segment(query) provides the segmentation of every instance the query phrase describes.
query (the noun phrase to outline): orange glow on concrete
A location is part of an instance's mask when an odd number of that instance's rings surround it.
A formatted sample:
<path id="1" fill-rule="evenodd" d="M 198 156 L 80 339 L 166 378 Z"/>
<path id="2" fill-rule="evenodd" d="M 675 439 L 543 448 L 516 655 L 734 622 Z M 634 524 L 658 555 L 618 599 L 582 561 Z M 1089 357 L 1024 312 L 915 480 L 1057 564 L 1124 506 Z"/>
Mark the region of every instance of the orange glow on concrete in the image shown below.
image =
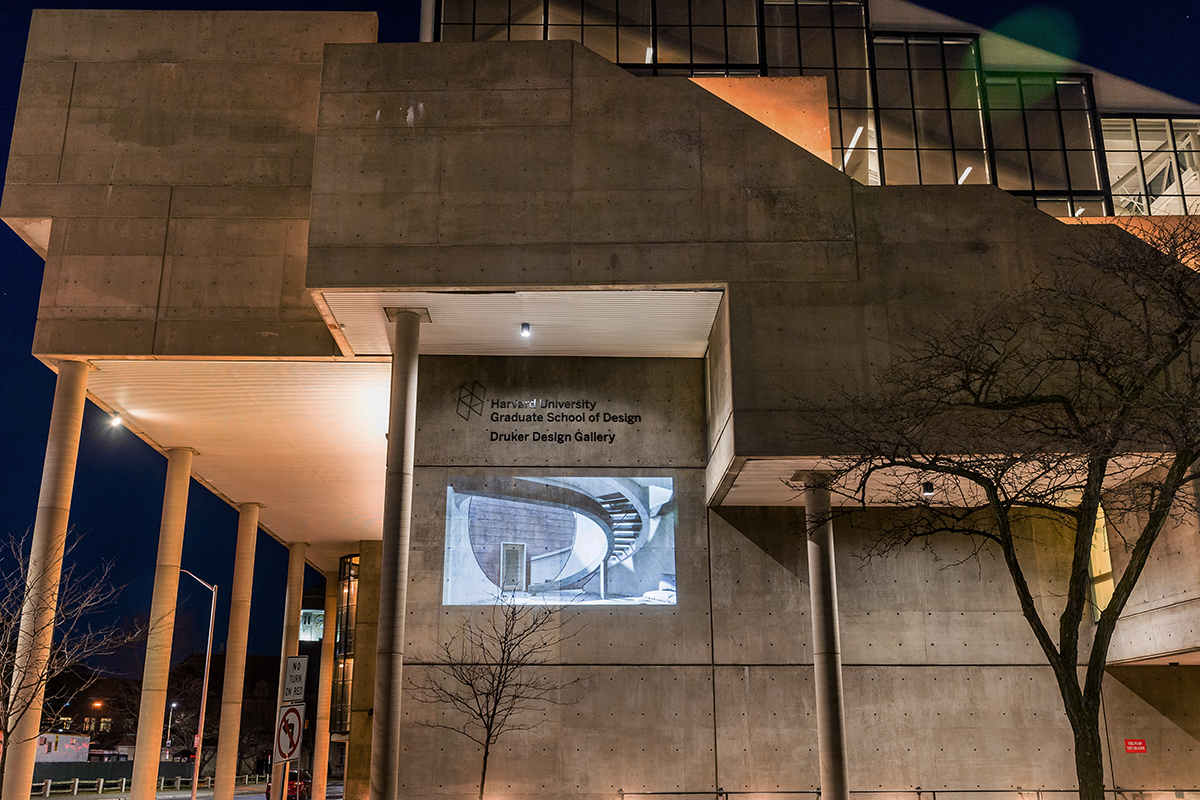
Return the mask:
<path id="1" fill-rule="evenodd" d="M 1127 232 L 1140 238 L 1154 246 L 1153 238 L 1146 234 L 1148 229 L 1164 225 L 1169 228 L 1176 224 L 1187 224 L 1188 217 L 1182 216 L 1165 215 L 1161 216 L 1123 216 L 1101 217 L 1055 217 L 1062 222 L 1069 224 L 1111 224 L 1119 226 Z M 1181 258 L 1184 263 L 1196 270 L 1200 270 L 1200 256 L 1190 258 Z"/>
<path id="2" fill-rule="evenodd" d="M 690 80 L 767 127 L 832 165 L 829 108 L 825 77 L 746 77 L 742 78 L 698 77 Z"/>

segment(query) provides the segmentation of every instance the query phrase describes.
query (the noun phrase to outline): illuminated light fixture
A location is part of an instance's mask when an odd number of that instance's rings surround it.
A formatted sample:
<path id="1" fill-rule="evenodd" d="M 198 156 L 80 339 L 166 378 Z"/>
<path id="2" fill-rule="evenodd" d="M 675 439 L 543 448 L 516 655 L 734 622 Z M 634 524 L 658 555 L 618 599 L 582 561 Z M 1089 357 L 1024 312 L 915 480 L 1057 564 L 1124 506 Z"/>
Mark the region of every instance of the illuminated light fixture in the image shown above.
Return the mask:
<path id="1" fill-rule="evenodd" d="M 649 64 L 653 63 L 653 57 L 654 51 L 653 47 L 647 47 L 645 57 L 645 63 Z"/>
<path id="2" fill-rule="evenodd" d="M 520 335 L 525 338 L 527 338 L 531 336 L 530 324 L 526 322 L 521 323 Z"/>
<path id="3" fill-rule="evenodd" d="M 922 484 L 921 494 L 925 498 L 930 498 L 934 496 L 935 492 L 934 483 L 927 481 Z"/>
<path id="4" fill-rule="evenodd" d="M 973 168 L 972 166 L 967 166 L 959 177 L 957 182 L 958 186 L 963 184 Z"/>
<path id="5" fill-rule="evenodd" d="M 122 426 L 122 417 L 118 414 L 113 414 L 110 419 L 110 425 L 115 428 Z"/>
<path id="6" fill-rule="evenodd" d="M 859 125 L 844 156 L 843 171 L 849 160 L 863 131 L 864 127 Z"/>
<path id="7" fill-rule="evenodd" d="M 1074 216 L 1074 217 L 1078 218 L 1081 217 L 1085 210 L 1082 206 L 1075 211 Z"/>

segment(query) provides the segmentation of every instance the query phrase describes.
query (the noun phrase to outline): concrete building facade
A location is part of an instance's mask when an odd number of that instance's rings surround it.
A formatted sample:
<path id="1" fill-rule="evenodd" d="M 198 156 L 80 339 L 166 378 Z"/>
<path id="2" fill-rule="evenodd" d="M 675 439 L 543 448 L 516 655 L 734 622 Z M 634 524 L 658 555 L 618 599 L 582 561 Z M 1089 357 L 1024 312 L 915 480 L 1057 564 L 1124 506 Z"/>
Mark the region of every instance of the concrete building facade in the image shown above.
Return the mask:
<path id="1" fill-rule="evenodd" d="M 549 4 L 537 23 L 505 22 L 508 42 L 454 19 L 452 3 L 426 27 L 445 41 L 378 45 L 371 13 L 37 11 L 34 17 L 0 215 L 46 259 L 34 353 L 60 375 L 37 540 L 51 553 L 64 534 L 78 413 L 84 394 L 327 575 L 358 553 L 357 616 L 346 742 L 346 798 L 467 797 L 478 793 L 476 747 L 466 739 L 427 725 L 445 711 L 403 700 L 403 680 L 428 670 L 427 657 L 467 617 L 490 614 L 499 596 L 561 606 L 560 626 L 569 633 L 547 668 L 574 685 L 532 731 L 514 733 L 497 745 L 488 782 L 498 797 L 918 795 L 1016 797 L 1075 788 L 1070 730 L 1048 669 L 1014 598 L 1003 564 L 992 558 L 950 567 L 966 556 L 965 544 L 951 536 L 924 550 L 868 559 L 873 531 L 885 510 L 869 507 L 814 530 L 814 509 L 830 502 L 814 475 L 827 452 L 803 411 L 833 399 L 835 386 L 861 391 L 887 363 L 893 347 L 936 312 L 965 309 L 1016 288 L 1073 244 L 1080 230 L 1045 212 L 1103 214 L 1190 210 L 1187 114 L 1200 109 L 1097 77 L 1113 105 L 1133 97 L 1161 115 L 1171 140 L 1173 184 L 1155 180 L 1157 149 L 1119 150 L 1141 189 L 1121 189 L 1101 160 L 1094 102 L 1084 113 L 1094 149 L 1071 146 L 1068 96 L 1081 83 L 1054 90 L 1057 146 L 998 147 L 992 130 L 979 147 L 888 147 L 899 113 L 927 117 L 915 94 L 907 108 L 854 105 L 831 76 L 773 66 L 760 39 L 759 74 L 732 67 L 735 2 L 725 6 L 723 69 L 693 57 L 685 70 L 665 67 L 656 27 L 650 44 L 624 37 L 623 24 L 579 23 L 579 37 L 551 36 Z M 1118 630 L 1104 697 L 1107 785 L 1140 791 L 1194 792 L 1200 785 L 1195 695 L 1200 651 L 1195 523 L 1174 525 Z M 815 7 L 826 9 L 831 41 L 916 51 L 934 39 L 912 35 L 915 13 L 901 3 L 880 6 L 911 27 L 872 29 L 860 3 L 792 5 L 796 35 L 823 27 L 796 22 Z M 1064 583 L 1070 552 L 1054 532 L 1030 524 L 1026 540 L 1036 595 L 1050 601 Z M 1039 184 L 1038 165 L 1053 151 L 1066 166 L 1090 151 L 1096 183 Z M 182 528 L 165 510 L 160 584 L 167 609 Z M 910 153 L 919 180 L 949 157 L 948 180 L 893 181 Z M 1018 150 L 1029 169 L 1029 188 L 1003 189 Z M 29 781 L 17 750 L 9 750 L 5 787 Z M 962 29 L 937 38 L 942 75 Z M 621 56 L 621 42 L 646 53 L 651 75 Z M 970 41 L 983 87 L 988 44 Z M 1047 109 L 1020 104 L 1024 131 Z M 588 42 L 613 27 L 614 54 Z M 245 655 L 231 631 L 228 665 Z M 694 54 L 700 25 L 686 24 Z"/>

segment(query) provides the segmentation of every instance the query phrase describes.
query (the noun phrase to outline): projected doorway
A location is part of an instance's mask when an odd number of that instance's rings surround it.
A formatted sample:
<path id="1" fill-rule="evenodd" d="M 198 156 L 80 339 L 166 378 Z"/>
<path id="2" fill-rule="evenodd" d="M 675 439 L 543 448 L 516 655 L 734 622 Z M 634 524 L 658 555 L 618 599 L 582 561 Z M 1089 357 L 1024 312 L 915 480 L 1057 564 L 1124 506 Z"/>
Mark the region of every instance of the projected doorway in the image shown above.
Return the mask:
<path id="1" fill-rule="evenodd" d="M 677 515 L 672 478 L 560 477 L 504 477 L 454 477 L 448 483 L 443 594 L 444 605 L 490 605 L 499 601 L 544 604 L 676 604 L 674 539 Z"/>

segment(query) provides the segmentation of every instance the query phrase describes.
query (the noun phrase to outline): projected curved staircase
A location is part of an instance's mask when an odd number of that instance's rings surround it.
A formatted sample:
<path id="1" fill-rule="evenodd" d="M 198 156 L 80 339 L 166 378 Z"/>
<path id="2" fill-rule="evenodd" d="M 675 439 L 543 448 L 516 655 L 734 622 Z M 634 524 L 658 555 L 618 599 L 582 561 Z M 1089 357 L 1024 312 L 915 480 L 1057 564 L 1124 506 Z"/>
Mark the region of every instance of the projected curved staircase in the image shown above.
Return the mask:
<path id="1" fill-rule="evenodd" d="M 594 496 L 577 488 L 532 478 L 456 478 L 449 483 L 455 494 L 483 498 L 494 501 L 540 506 L 574 512 L 594 522 L 604 534 L 607 544 L 599 555 L 587 559 L 585 563 L 573 562 L 571 546 L 533 557 L 533 559 L 559 557 L 563 563 L 552 579 L 529 583 L 526 590 L 532 593 L 542 593 L 580 586 L 599 571 L 628 560 L 648 542 L 650 533 L 650 513 L 634 486 L 622 487 L 618 478 L 611 480 L 604 494 Z M 517 529 L 493 534 L 492 538 L 516 540 L 522 535 Z M 488 548 L 495 544 L 489 541 Z"/>

